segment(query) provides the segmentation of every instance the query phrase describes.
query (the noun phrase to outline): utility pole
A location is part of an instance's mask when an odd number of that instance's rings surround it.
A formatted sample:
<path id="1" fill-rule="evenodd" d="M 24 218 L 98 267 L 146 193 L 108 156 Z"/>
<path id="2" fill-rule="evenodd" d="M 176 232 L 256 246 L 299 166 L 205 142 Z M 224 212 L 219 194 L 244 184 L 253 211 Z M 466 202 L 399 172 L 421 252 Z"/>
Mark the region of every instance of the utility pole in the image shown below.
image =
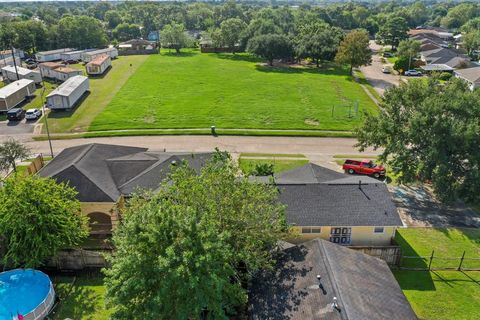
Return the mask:
<path id="1" fill-rule="evenodd" d="M 16 61 L 15 53 L 13 45 L 10 45 L 13 61 L 16 75 L 17 80 L 21 80 L 20 79 L 18 72 Z"/>

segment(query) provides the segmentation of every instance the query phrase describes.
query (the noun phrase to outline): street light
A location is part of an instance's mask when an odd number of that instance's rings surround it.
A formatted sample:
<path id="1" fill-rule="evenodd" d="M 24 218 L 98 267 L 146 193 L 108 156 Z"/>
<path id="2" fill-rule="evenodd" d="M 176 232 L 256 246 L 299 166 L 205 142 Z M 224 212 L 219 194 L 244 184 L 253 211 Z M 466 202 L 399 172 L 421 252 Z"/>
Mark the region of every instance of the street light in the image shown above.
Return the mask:
<path id="1" fill-rule="evenodd" d="M 48 139 L 51 156 L 53 158 L 54 156 L 51 139 L 48 125 L 47 116 L 45 109 L 44 97 L 45 89 L 45 83 L 43 79 L 42 80 L 42 87 L 43 85 L 41 96 L 42 111 L 46 129 L 47 133 L 47 137 Z"/>

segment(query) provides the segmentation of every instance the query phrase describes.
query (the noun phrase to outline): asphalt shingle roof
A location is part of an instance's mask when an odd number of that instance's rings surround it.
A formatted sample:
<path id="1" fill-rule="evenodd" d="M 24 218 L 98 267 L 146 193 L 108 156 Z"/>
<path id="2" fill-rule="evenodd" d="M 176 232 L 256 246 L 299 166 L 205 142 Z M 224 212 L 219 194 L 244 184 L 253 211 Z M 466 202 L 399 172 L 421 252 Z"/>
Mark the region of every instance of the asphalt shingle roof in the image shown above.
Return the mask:
<path id="1" fill-rule="evenodd" d="M 280 320 L 328 319 L 335 320 L 339 319 L 346 320 L 412 320 L 417 318 L 386 263 L 379 259 L 354 250 L 319 239 L 315 239 L 296 246 L 285 249 L 279 258 L 273 272 L 261 272 L 253 279 L 249 296 L 249 309 L 250 317 L 255 320 L 275 319 Z M 337 298 L 338 309 L 333 307 L 333 297 Z M 319 282 L 317 275 L 321 277 Z"/>

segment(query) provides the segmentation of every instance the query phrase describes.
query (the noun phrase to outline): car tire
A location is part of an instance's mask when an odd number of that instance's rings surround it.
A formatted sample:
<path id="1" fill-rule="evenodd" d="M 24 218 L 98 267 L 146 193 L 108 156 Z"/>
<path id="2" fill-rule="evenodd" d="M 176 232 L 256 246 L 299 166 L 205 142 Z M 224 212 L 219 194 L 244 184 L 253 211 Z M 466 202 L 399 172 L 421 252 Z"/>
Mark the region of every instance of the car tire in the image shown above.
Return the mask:
<path id="1" fill-rule="evenodd" d="M 374 173 L 373 176 L 374 178 L 379 179 L 380 178 L 380 174 L 378 173 Z"/>
<path id="2" fill-rule="evenodd" d="M 349 174 L 353 174 L 356 172 L 354 170 L 350 168 L 349 170 L 348 168 L 348 172 Z"/>

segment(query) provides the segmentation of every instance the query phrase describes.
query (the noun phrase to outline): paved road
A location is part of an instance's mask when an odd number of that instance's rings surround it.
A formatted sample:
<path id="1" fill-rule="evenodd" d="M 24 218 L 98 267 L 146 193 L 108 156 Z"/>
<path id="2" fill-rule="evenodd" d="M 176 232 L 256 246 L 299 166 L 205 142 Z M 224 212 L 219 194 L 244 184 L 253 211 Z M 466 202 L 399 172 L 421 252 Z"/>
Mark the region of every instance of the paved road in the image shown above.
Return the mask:
<path id="1" fill-rule="evenodd" d="M 359 153 L 355 147 L 356 139 L 348 138 L 291 137 L 260 137 L 226 136 L 215 137 L 209 136 L 143 136 L 139 137 L 121 137 L 99 138 L 64 140 L 56 140 L 52 141 L 54 152 L 56 154 L 65 148 L 72 146 L 95 142 L 101 143 L 136 146 L 148 148 L 153 151 L 160 151 L 165 149 L 167 151 L 206 152 L 214 150 L 217 147 L 222 150 L 226 150 L 232 153 L 248 152 L 257 153 L 300 153 L 304 155 L 313 162 L 336 168 L 338 167 L 333 161 L 332 156 L 336 154 L 357 154 Z M 26 145 L 31 148 L 33 153 L 40 153 L 49 154 L 49 147 L 47 141 L 25 141 Z M 377 154 L 378 152 L 371 149 L 364 153 L 369 155 Z"/>
<path id="2" fill-rule="evenodd" d="M 370 41 L 370 47 L 374 53 L 372 57 L 372 61 L 371 65 L 361 67 L 360 69 L 367 79 L 372 85 L 379 94 L 383 95 L 384 91 L 388 88 L 393 86 L 397 86 L 400 82 L 400 78 L 398 75 L 388 74 L 384 74 L 382 71 L 383 65 L 380 60 L 381 58 L 377 53 L 381 48 L 381 46 L 376 44 L 374 41 Z"/>

